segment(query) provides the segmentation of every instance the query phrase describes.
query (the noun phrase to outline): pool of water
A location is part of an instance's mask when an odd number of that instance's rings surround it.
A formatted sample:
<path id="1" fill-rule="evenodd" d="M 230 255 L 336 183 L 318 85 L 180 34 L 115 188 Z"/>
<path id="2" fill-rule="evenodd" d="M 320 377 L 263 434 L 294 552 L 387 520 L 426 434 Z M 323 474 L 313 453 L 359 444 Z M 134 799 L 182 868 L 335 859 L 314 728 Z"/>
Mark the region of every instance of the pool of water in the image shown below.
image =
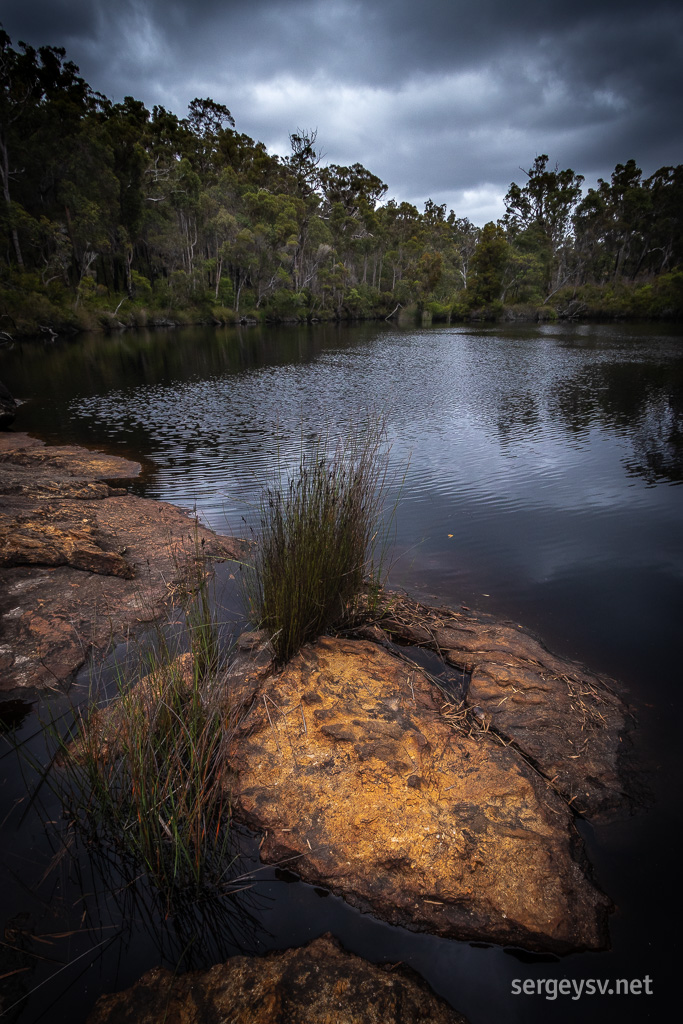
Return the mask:
<path id="1" fill-rule="evenodd" d="M 396 507 L 387 559 L 391 581 L 421 598 L 489 611 L 533 628 L 551 648 L 621 681 L 638 713 L 640 754 L 647 765 L 655 803 L 634 819 L 598 827 L 579 823 L 599 882 L 615 902 L 611 952 L 546 960 L 495 947 L 482 948 L 391 928 L 301 884 L 264 871 L 241 912 L 216 913 L 192 948 L 192 964 L 211 963 L 238 948 L 260 949 L 298 944 L 332 930 L 347 947 L 372 959 L 408 962 L 475 1024 L 504 1017 L 513 1021 L 658 1020 L 657 998 L 675 979 L 677 960 L 678 858 L 672 838 L 681 819 L 678 722 L 681 675 L 679 653 L 683 574 L 683 330 L 645 325 L 582 325 L 403 328 L 367 325 L 278 328 L 194 329 L 86 337 L 54 344 L 27 344 L 0 351 L 0 379 L 23 401 L 15 426 L 56 443 L 75 442 L 136 458 L 144 464 L 135 491 L 191 508 L 217 531 L 241 533 L 255 524 L 258 494 L 297 463 L 301 448 L 346 437 L 367 408 L 385 415 L 390 456 L 388 508 Z M 42 821 L 58 810 L 48 801 L 40 814 L 33 806 L 20 825 L 22 791 L 11 752 L 0 761 L 2 789 L 5 949 L 0 985 L 45 984 L 7 1016 L 25 1024 L 39 1019 L 83 1021 L 98 992 L 124 986 L 162 959 L 174 965 L 184 950 L 182 927 L 176 939 L 153 906 L 132 911 L 97 893 L 88 859 L 63 857 L 45 874 L 57 851 L 46 851 Z M 513 979 L 633 979 L 651 977 L 655 996 L 556 998 L 511 995 Z M 35 715 L 19 707 L 6 710 L 29 748 L 41 745 Z M 29 946 L 47 959 L 17 959 L 23 934 L 62 935 Z M 244 863 L 254 865 L 254 850 L 246 838 L 241 846 Z M 134 922 L 127 936 L 120 929 L 124 918 Z M 226 573 L 227 602 L 235 608 Z"/>

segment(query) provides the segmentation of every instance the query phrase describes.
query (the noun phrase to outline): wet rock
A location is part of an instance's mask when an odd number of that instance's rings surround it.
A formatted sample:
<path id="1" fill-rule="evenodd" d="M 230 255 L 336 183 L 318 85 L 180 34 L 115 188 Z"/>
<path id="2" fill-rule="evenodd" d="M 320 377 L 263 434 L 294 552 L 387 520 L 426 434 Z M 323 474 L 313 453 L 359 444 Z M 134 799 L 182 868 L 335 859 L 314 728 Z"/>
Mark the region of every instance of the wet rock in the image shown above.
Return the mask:
<path id="1" fill-rule="evenodd" d="M 162 968 L 146 973 L 129 991 L 100 997 L 87 1024 L 199 1024 L 324 1024 L 442 1024 L 466 1024 L 466 1020 L 438 997 L 420 977 L 409 969 L 371 964 L 357 956 L 346 953 L 330 935 L 325 935 L 302 948 L 273 953 L 260 957 L 237 956 L 206 971 L 193 971 L 179 977 Z"/>
<path id="2" fill-rule="evenodd" d="M 12 395 L 2 382 L 0 382 L 0 430 L 6 430 L 11 424 L 15 418 L 17 403 Z"/>
<path id="3" fill-rule="evenodd" d="M 637 788 L 628 760 L 633 714 L 616 691 L 617 683 L 574 662 L 552 655 L 535 636 L 518 626 L 473 613 L 431 608 L 395 594 L 388 602 L 379 624 L 389 638 L 438 650 L 447 662 L 471 674 L 465 700 L 480 723 L 516 745 L 579 814 L 603 820 L 634 808 Z"/>
<path id="4" fill-rule="evenodd" d="M 519 944 L 532 949 L 562 952 L 605 947 L 608 899 L 591 883 L 570 810 L 550 785 L 513 749 L 503 746 L 491 732 L 461 733 L 441 714 L 445 699 L 419 668 L 410 665 L 370 641 L 321 639 L 303 649 L 282 671 L 257 675 L 251 706 L 236 734 L 230 762 L 237 774 L 232 793 L 235 817 L 266 834 L 260 853 L 266 862 L 286 861 L 307 881 L 332 889 L 351 903 L 394 924 L 456 938 Z"/>
<path id="5" fill-rule="evenodd" d="M 140 465 L 118 457 L 71 446 L 50 447 L 24 435 L 7 435 L 0 438 L 0 691 L 51 686 L 68 682 L 93 648 L 104 652 L 113 640 L 157 618 L 171 602 L 188 569 L 198 559 L 239 557 L 245 548 L 239 541 L 218 537 L 172 505 L 135 496 L 106 482 L 135 477 Z"/>

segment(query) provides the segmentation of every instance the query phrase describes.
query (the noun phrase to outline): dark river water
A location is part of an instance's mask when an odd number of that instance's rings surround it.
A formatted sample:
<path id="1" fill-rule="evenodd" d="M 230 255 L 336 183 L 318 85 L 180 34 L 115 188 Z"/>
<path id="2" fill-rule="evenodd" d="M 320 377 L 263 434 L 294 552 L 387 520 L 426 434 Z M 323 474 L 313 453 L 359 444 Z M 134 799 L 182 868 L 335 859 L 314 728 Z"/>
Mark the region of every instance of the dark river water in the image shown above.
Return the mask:
<path id="1" fill-rule="evenodd" d="M 232 953 L 295 946 L 329 930 L 349 949 L 374 960 L 406 962 L 474 1023 L 662 1020 L 679 968 L 680 857 L 675 836 L 681 834 L 680 742 L 683 544 L 683 330 L 649 325 L 400 328 L 374 325 L 281 328 L 195 329 L 101 336 L 0 350 L 0 378 L 24 403 L 14 425 L 56 443 L 75 442 L 136 458 L 145 467 L 133 490 L 195 510 L 216 531 L 242 533 L 253 520 L 261 488 L 298 461 L 300 450 L 323 434 L 332 441 L 348 434 L 365 409 L 384 413 L 391 447 L 389 506 L 398 500 L 388 558 L 391 582 L 426 600 L 467 605 L 509 618 L 536 631 L 550 648 L 619 679 L 639 717 L 638 747 L 653 795 L 650 806 L 631 819 L 597 827 L 578 822 L 599 882 L 615 903 L 609 951 L 559 959 L 414 935 L 351 910 L 342 902 L 268 868 L 242 900 L 199 909 L 191 922 L 165 921 L 150 902 L 127 903 L 125 880 L 105 883 L 87 857 L 61 856 L 44 838 L 45 818 L 59 813 L 48 797 L 29 806 L 12 748 L 0 749 L 1 892 L 0 981 L 19 1003 L 4 1016 L 23 1023 L 84 1020 L 98 994 L 127 986 L 152 965 L 205 966 Z M 511 994 L 514 979 L 646 979 L 654 994 L 547 998 Z M 18 742 L 46 760 L 37 718 L 15 707 Z M 226 568 L 218 575 L 225 605 L 237 606 Z M 243 840 L 241 871 L 257 866 L 248 838 Z M 63 699 L 47 699 L 42 714 L 62 714 Z"/>

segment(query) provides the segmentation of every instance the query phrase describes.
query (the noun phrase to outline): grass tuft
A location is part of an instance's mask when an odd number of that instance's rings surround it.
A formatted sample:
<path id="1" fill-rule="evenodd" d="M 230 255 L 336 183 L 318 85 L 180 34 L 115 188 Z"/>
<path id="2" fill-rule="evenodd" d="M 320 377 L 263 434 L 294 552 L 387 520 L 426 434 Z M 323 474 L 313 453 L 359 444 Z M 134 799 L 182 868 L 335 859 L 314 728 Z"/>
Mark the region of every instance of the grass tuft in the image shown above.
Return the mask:
<path id="1" fill-rule="evenodd" d="M 143 870 L 171 908 L 178 900 L 206 890 L 213 880 L 225 877 L 230 821 L 230 797 L 226 785 L 229 712 L 217 691 L 226 668 L 226 657 L 219 652 L 219 631 L 212 614 L 203 562 L 197 559 L 184 596 L 188 651 L 184 654 L 160 632 L 154 650 L 145 652 L 135 672 L 117 669 L 117 696 L 104 708 L 93 703 L 77 713 L 74 727 L 65 738 L 53 731 L 58 746 L 56 759 L 62 770 L 50 775 L 66 814 L 83 837 L 99 846 L 105 844 L 137 871 Z"/>
<path id="2" fill-rule="evenodd" d="M 253 615 L 270 634 L 277 662 L 284 663 L 304 644 L 343 619 L 354 599 L 362 592 L 367 579 L 377 576 L 378 567 L 374 563 L 377 537 L 380 531 L 387 479 L 388 456 L 384 418 L 368 417 L 329 454 L 323 438 L 310 453 L 302 451 L 297 473 L 286 483 L 264 490 L 259 507 L 260 533 L 255 550 L 254 572 L 249 578 L 249 597 Z"/>

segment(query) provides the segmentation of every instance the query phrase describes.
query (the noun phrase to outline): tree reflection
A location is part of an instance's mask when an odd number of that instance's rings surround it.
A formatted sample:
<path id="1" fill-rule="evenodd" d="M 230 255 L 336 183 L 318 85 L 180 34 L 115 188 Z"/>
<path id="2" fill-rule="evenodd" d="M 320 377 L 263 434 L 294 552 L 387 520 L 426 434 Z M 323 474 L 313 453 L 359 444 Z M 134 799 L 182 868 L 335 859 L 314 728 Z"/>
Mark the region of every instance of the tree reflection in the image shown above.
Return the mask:
<path id="1" fill-rule="evenodd" d="M 585 431 L 595 422 L 627 439 L 633 452 L 622 460 L 628 476 L 643 478 L 650 486 L 660 482 L 678 483 L 683 479 L 683 366 L 679 363 L 622 362 L 585 368 L 569 384 L 565 379 L 552 396 L 550 406 L 552 413 L 561 419 L 566 428 L 575 433 Z"/>

